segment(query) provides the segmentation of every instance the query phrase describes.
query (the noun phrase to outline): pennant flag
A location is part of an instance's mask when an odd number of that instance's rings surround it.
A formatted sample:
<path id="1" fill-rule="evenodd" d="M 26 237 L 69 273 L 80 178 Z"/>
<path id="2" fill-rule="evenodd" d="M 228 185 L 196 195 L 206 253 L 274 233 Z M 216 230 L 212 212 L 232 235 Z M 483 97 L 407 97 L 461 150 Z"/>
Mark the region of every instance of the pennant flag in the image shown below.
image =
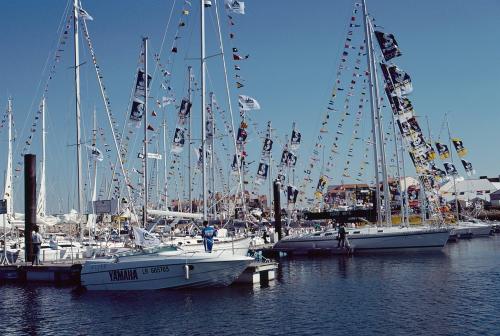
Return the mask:
<path id="1" fill-rule="evenodd" d="M 378 42 L 381 50 L 386 61 L 388 61 L 393 58 L 401 56 L 402 54 L 399 49 L 398 45 L 395 39 L 393 34 L 387 34 L 380 31 L 375 31 L 375 35 Z"/>
<path id="2" fill-rule="evenodd" d="M 225 0 L 225 6 L 228 11 L 236 14 L 241 14 L 241 15 L 245 14 L 245 6 L 244 2 L 235 0 Z"/>
<path id="3" fill-rule="evenodd" d="M 446 172 L 448 175 L 452 175 L 453 176 L 458 174 L 458 172 L 453 163 L 449 162 L 444 162 L 443 164 Z"/>
<path id="4" fill-rule="evenodd" d="M 381 68 L 388 88 L 392 96 L 397 96 L 399 97 L 410 94 L 413 90 L 410 76 L 405 72 L 394 65 L 388 66 L 384 63 L 380 63 Z"/>
<path id="5" fill-rule="evenodd" d="M 237 69 L 238 71 L 241 70 L 240 66 L 235 65 L 234 67 L 236 71 Z"/>
<path id="6" fill-rule="evenodd" d="M 102 153 L 97 147 L 88 145 L 84 145 L 90 150 L 91 158 L 97 161 L 103 161 L 104 157 Z"/>
<path id="7" fill-rule="evenodd" d="M 175 98 L 171 97 L 162 96 L 164 97 L 162 97 L 162 101 L 161 103 L 162 107 L 164 107 L 170 104 L 173 104 L 175 102 Z"/>
<path id="8" fill-rule="evenodd" d="M 236 86 L 237 88 L 241 88 L 245 86 L 239 82 L 236 82 Z"/>
<path id="9" fill-rule="evenodd" d="M 233 53 L 233 60 L 237 61 L 240 60 L 244 60 L 249 58 L 249 55 L 241 56 L 237 54 Z"/>
<path id="10" fill-rule="evenodd" d="M 463 157 L 467 154 L 467 150 L 463 145 L 463 143 L 461 139 L 459 138 L 454 138 L 453 137 L 452 142 L 456 150 L 458 155 L 461 159 Z"/>
<path id="11" fill-rule="evenodd" d="M 461 159 L 462 164 L 468 176 L 475 174 L 475 170 L 473 169 L 472 164 L 468 161 L 464 159 Z"/>
<path id="12" fill-rule="evenodd" d="M 450 155 L 449 150 L 447 145 L 437 142 L 436 141 L 435 145 L 438 153 L 441 159 L 442 160 L 447 159 Z"/>
<path id="13" fill-rule="evenodd" d="M 157 114 L 153 109 L 152 114 L 152 116 L 156 117 L 157 115 Z"/>
<path id="14" fill-rule="evenodd" d="M 246 111 L 253 110 L 258 110 L 260 109 L 260 105 L 256 99 L 245 95 L 239 95 L 238 99 L 238 103 L 240 110 Z"/>
<path id="15" fill-rule="evenodd" d="M 154 131 L 154 129 L 152 125 L 150 124 L 148 124 L 147 129 L 147 130 L 152 131 Z"/>

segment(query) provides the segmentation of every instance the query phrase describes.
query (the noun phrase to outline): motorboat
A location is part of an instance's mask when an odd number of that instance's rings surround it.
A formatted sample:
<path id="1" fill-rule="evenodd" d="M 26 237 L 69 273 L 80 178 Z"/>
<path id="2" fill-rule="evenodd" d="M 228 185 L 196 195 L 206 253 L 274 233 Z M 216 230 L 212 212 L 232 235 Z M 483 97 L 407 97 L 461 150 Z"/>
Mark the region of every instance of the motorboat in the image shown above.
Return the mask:
<path id="1" fill-rule="evenodd" d="M 346 228 L 347 243 L 349 247 L 354 253 L 371 252 L 406 251 L 420 251 L 439 250 L 443 248 L 447 241 L 450 234 L 450 228 L 437 228 L 421 227 L 417 228 L 409 227 L 365 227 L 363 228 Z M 307 254 L 318 249 L 329 250 L 337 249 L 338 244 L 337 233 L 336 229 L 332 229 L 320 232 L 315 232 L 298 236 L 286 237 L 274 245 L 275 249 L 296 254 Z"/>
<path id="2" fill-rule="evenodd" d="M 458 238 L 466 238 L 481 237 L 485 237 L 490 235 L 493 229 L 493 225 L 489 223 L 472 220 L 468 220 L 466 221 L 461 221 L 455 226 L 452 229 L 451 235 L 455 236 Z"/>
<path id="3" fill-rule="evenodd" d="M 220 253 L 188 252 L 175 248 L 168 249 L 162 248 L 157 249 L 137 251 L 115 255 L 107 258 L 87 260 L 83 265 L 81 272 L 81 285 L 88 290 L 140 290 L 173 289 L 227 286 L 234 282 L 254 259 L 249 257 Z"/>

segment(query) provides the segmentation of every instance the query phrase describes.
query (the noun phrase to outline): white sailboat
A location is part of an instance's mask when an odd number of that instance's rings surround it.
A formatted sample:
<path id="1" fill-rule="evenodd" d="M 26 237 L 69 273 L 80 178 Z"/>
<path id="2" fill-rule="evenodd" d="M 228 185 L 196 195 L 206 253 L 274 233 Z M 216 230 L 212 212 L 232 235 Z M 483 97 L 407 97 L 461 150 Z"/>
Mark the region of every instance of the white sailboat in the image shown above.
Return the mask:
<path id="1" fill-rule="evenodd" d="M 381 128 L 380 101 L 374 56 L 374 50 L 372 41 L 373 29 L 367 12 L 366 1 L 363 1 L 363 17 L 365 32 L 365 40 L 367 55 L 371 104 L 374 159 L 375 176 L 377 181 L 376 194 L 377 204 L 377 210 L 381 209 L 379 192 L 378 188 L 380 171 L 378 165 L 380 155 L 385 196 L 386 203 L 385 207 L 385 215 L 386 227 L 381 226 L 381 213 L 377 211 L 377 227 L 356 228 L 347 230 L 347 238 L 351 249 L 355 252 L 368 251 L 372 252 L 387 251 L 423 251 L 434 250 L 443 248 L 449 238 L 450 228 L 410 227 L 392 227 L 390 207 L 388 205 L 389 195 L 388 180 L 385 161 L 385 151 Z M 338 244 L 336 230 L 325 231 L 297 237 L 291 237 L 278 242 L 274 247 L 278 249 L 295 253 L 307 253 L 316 249 L 336 249 Z"/>

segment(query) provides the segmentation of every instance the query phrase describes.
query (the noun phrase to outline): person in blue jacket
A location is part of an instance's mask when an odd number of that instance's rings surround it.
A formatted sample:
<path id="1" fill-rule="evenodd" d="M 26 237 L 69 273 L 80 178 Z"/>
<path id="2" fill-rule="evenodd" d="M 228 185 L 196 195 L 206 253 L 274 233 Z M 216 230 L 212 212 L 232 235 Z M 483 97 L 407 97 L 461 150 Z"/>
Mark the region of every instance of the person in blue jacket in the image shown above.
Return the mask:
<path id="1" fill-rule="evenodd" d="M 203 240 L 204 244 L 205 252 L 211 253 L 214 241 L 214 237 L 216 236 L 217 232 L 217 230 L 213 227 L 208 225 L 208 221 L 205 220 L 203 223 L 204 228 L 203 228 L 201 233 Z"/>

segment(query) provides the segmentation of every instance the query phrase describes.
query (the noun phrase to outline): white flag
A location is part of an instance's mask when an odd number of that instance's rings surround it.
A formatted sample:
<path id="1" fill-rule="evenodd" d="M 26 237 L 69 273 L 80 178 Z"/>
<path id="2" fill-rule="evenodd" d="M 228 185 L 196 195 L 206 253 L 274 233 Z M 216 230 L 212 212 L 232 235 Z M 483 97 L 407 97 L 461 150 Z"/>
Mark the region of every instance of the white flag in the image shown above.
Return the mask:
<path id="1" fill-rule="evenodd" d="M 89 15 L 87 11 L 86 12 L 83 8 L 79 8 L 79 16 L 83 18 L 82 19 L 86 20 L 93 21 L 93 17 Z"/>
<path id="2" fill-rule="evenodd" d="M 104 157 L 102 153 L 97 147 L 89 145 L 86 145 L 86 147 L 90 150 L 91 156 L 94 160 L 101 161 L 103 161 Z"/>
<path id="3" fill-rule="evenodd" d="M 139 246 L 146 247 L 152 247 L 156 246 L 160 244 L 160 240 L 156 237 L 147 231 L 141 228 L 137 227 L 133 227 L 134 236 L 135 244 Z"/>
<path id="4" fill-rule="evenodd" d="M 245 6 L 244 2 L 239 1 L 235 0 L 225 0 L 225 4 L 228 11 L 238 14 L 245 14 Z"/>
<path id="5" fill-rule="evenodd" d="M 240 110 L 246 111 L 253 110 L 258 110 L 260 109 L 260 105 L 257 100 L 251 97 L 243 95 L 239 95 L 239 97 L 238 101 Z"/>
<path id="6" fill-rule="evenodd" d="M 173 104 L 175 102 L 175 98 L 171 97 L 169 97 L 163 96 L 162 99 L 162 107 L 164 107 L 170 104 Z"/>

